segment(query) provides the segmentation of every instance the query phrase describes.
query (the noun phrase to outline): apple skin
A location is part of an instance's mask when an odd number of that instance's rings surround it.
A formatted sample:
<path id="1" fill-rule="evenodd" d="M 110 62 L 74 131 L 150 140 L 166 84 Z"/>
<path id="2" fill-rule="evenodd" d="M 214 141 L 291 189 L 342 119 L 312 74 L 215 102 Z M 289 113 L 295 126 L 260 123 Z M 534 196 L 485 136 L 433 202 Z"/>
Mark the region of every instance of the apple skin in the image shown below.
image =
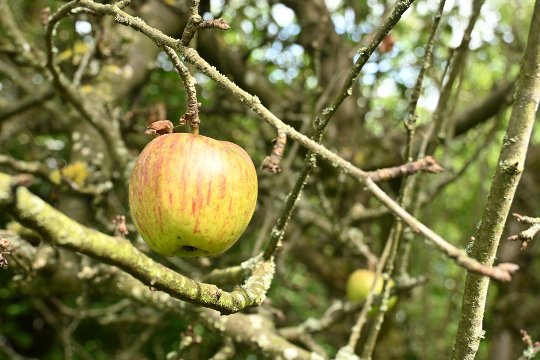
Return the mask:
<path id="1" fill-rule="evenodd" d="M 130 178 L 129 199 L 132 218 L 140 235 L 153 250 L 165 256 L 174 256 L 187 257 L 217 255 L 229 249 L 239 238 L 245 230 L 255 210 L 258 189 L 256 169 L 249 155 L 238 145 L 224 141 L 220 141 L 200 135 L 181 133 L 173 133 L 156 137 L 143 150 L 136 161 Z"/>
<path id="2" fill-rule="evenodd" d="M 346 295 L 348 300 L 352 302 L 363 302 L 367 297 L 374 281 L 375 281 L 375 272 L 365 269 L 357 269 L 350 274 L 346 284 Z M 381 275 L 377 279 L 375 287 L 375 294 L 380 295 L 383 289 L 383 279 Z M 389 308 L 392 308 L 395 304 L 397 300 L 397 296 L 390 296 L 388 303 Z M 394 282 L 390 279 L 389 286 L 394 287 Z"/>

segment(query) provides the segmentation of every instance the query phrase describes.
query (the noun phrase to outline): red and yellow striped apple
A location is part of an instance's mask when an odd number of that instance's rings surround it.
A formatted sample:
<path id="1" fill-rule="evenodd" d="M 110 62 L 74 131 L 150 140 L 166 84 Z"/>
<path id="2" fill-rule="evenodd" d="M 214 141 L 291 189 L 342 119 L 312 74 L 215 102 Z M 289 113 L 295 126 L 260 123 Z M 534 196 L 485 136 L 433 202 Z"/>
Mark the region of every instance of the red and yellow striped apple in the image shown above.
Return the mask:
<path id="1" fill-rule="evenodd" d="M 216 255 L 228 250 L 239 238 L 245 230 L 254 212 L 257 198 L 257 177 L 254 165 L 248 154 L 236 144 L 199 135 L 180 133 L 174 133 L 159 136 L 150 142 L 143 150 L 136 161 L 130 178 L 129 199 L 132 218 L 140 235 L 153 250 L 165 256 L 181 256 L 186 257 Z"/>

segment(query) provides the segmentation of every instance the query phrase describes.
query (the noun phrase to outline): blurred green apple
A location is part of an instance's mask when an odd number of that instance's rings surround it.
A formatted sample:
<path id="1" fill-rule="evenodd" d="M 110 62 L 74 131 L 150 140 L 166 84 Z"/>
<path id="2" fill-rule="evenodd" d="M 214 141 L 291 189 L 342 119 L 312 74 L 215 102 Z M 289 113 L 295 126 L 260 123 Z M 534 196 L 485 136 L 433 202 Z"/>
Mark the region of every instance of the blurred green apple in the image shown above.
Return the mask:
<path id="1" fill-rule="evenodd" d="M 258 188 L 256 170 L 248 154 L 238 145 L 224 141 L 220 141 L 200 135 L 181 133 L 173 133 L 156 137 L 143 150 L 136 161 L 130 178 L 129 199 L 131 214 L 135 225 L 140 235 L 153 250 L 165 256 L 176 256 L 187 257 L 217 255 L 229 249 L 239 238 L 245 230 L 252 217 L 256 204 Z"/>
<path id="2" fill-rule="evenodd" d="M 380 296 L 383 289 L 383 280 L 382 276 L 377 277 L 375 272 L 365 269 L 357 269 L 349 275 L 346 285 L 346 295 L 348 300 L 352 302 L 363 302 L 367 297 L 374 282 L 376 281 L 375 288 L 375 294 Z M 397 300 L 397 296 L 390 296 L 387 307 L 392 308 L 395 304 Z M 394 283 L 391 278 L 389 282 L 390 287 L 394 287 Z"/>

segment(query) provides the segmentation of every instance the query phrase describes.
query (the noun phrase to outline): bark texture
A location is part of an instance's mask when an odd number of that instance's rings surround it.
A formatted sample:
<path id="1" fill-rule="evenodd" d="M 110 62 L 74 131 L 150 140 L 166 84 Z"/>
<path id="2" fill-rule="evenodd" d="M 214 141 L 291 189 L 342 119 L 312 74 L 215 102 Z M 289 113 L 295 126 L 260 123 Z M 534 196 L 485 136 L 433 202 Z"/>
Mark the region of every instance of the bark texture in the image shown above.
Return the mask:
<path id="1" fill-rule="evenodd" d="M 524 167 L 527 150 L 540 98 L 540 39 L 537 35 L 540 31 L 540 1 L 536 1 L 530 29 L 528 43 L 521 68 L 512 111 L 507 130 L 504 138 L 498 163 L 482 218 L 481 223 L 471 250 L 471 255 L 481 262 L 489 265 L 493 263 L 509 210 Z M 454 360 L 471 360 L 475 358 L 481 339 L 485 337 L 482 323 L 490 278 L 469 272 L 466 279 L 465 288 L 462 304 L 462 310 L 452 356 Z"/>

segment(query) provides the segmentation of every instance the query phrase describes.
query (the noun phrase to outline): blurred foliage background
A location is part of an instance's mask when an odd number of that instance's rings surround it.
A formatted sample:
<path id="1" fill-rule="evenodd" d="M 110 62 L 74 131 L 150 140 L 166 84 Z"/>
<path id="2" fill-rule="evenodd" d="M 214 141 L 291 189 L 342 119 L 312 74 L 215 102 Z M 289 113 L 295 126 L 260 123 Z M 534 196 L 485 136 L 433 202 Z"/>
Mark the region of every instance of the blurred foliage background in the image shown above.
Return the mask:
<path id="1" fill-rule="evenodd" d="M 252 0 L 200 1 L 203 18 L 223 17 L 231 26 L 229 31 L 203 30 L 191 44 L 209 62 L 252 94 L 286 123 L 307 134 L 324 98 L 333 95 L 355 58 L 355 53 L 394 5 L 392 1 L 367 0 Z M 66 2 L 55 0 L 2 0 L 0 31 L 0 156 L 42 165 L 46 174 L 30 185 L 30 190 L 78 221 L 111 235 L 115 229 L 110 220 L 116 215 L 128 215 L 126 182 L 113 164 L 101 137 L 52 86 L 50 74 L 43 66 L 44 36 L 41 18 Z M 417 217 L 450 242 L 466 249 L 480 218 L 510 112 L 513 88 L 526 42 L 533 0 L 486 0 L 472 35 L 467 58 L 451 97 L 448 116 L 455 130 L 442 140 L 433 155 L 447 171 L 440 175 L 421 175 L 414 210 Z M 201 325 L 196 316 L 174 317 L 83 284 L 66 283 L 60 272 L 47 273 L 47 267 L 30 282 L 10 264 L 0 275 L 0 359 L 163 359 L 178 348 L 190 326 L 202 341 L 183 355 L 189 359 L 208 359 L 219 349 L 222 335 Z M 364 216 L 366 210 L 381 208 L 354 180 L 322 161 L 308 183 L 288 230 L 267 303 L 248 312 L 263 314 L 279 328 L 297 325 L 310 317 L 320 317 L 335 299 L 344 299 L 346 277 L 353 269 L 369 267 L 366 258 L 343 240 L 344 235 L 355 231 L 371 253 L 379 256 L 394 218 L 383 210 L 375 216 Z M 133 158 L 151 138 L 142 134 L 156 109 L 164 105 L 167 117 L 174 122 L 186 111 L 183 86 L 168 56 L 152 44 L 141 43 L 137 32 L 115 25 L 111 18 L 81 14 L 64 19 L 56 32 L 57 59 L 63 72 L 71 79 L 83 67 L 79 91 L 120 125 L 122 138 Z M 403 123 L 438 1 L 418 0 L 392 31 L 392 46 L 375 52 L 359 76 L 349 97 L 331 122 L 323 144 L 363 169 L 372 170 L 405 163 L 406 132 Z M 457 326 L 465 272 L 413 234 L 407 233 L 413 244 L 407 274 L 428 277 L 428 282 L 402 294 L 396 306 L 388 313 L 374 356 L 378 359 L 440 359 L 449 355 Z M 503 241 L 497 258 L 518 263 L 522 268 L 511 284 L 491 284 L 484 326 L 486 333 L 478 359 L 516 359 L 524 349 L 519 330 L 526 329 L 533 339 L 540 339 L 540 268 L 537 260 L 540 248 L 534 241 L 525 252 L 519 252 L 519 244 Z M 260 173 L 259 200 L 255 216 L 241 240 L 227 253 L 214 258 L 165 259 L 151 252 L 132 230 L 128 237 L 156 260 L 197 279 L 213 269 L 238 264 L 263 250 L 270 231 L 303 163 L 306 150 L 289 141 L 279 174 Z M 237 143 L 249 153 L 257 167 L 271 151 L 275 131 L 213 81 L 190 67 L 198 82 L 202 135 Z M 418 109 L 418 140 L 422 137 L 434 113 L 451 56 L 456 51 L 472 11 L 470 2 L 447 1 Z M 174 36 L 180 35 L 186 19 L 186 2 L 179 0 L 135 0 L 128 10 Z M 525 215 L 537 217 L 540 198 L 540 128 L 535 128 L 526 169 L 512 210 Z M 355 318 L 354 313 L 314 338 L 330 356 L 345 343 Z M 19 54 L 6 25 L 10 16 L 27 41 L 34 64 Z M 81 188 L 111 180 L 113 189 L 97 196 L 78 193 L 70 183 Z M 50 91 L 48 97 L 10 115 L 7 110 L 22 100 Z M 235 359 L 264 359 L 260 351 L 237 345 Z M 90 259 L 69 252 L 55 253 L 71 266 L 90 263 Z M 5 213 L 0 212 L 0 229 L 22 232 Z M 399 193 L 400 179 L 382 185 L 394 198 Z M 507 236 L 524 230 L 514 219 L 507 221 Z M 20 171 L 3 157 L 0 170 L 14 174 Z M 41 241 L 26 235 L 36 247 Z"/>

